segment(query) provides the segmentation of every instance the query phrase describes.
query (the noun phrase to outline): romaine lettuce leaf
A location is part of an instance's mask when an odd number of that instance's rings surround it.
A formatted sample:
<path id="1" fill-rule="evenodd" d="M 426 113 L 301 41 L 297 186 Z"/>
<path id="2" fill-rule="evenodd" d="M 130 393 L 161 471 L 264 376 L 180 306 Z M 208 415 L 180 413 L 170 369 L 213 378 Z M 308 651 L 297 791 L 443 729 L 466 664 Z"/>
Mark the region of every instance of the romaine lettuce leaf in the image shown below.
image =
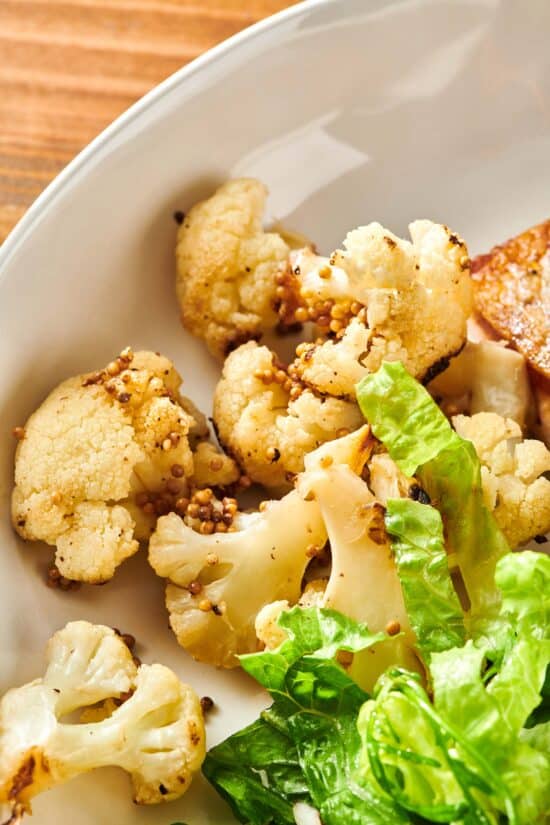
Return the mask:
<path id="1" fill-rule="evenodd" d="M 492 795 L 499 810 L 507 815 L 509 823 L 533 824 L 550 803 L 550 759 L 521 740 L 519 733 L 527 715 L 540 699 L 540 690 L 544 676 L 541 658 L 545 655 L 540 640 L 521 639 L 504 660 L 503 669 L 487 681 L 487 675 L 484 671 L 485 651 L 470 640 L 465 647 L 432 655 L 431 666 L 435 708 L 448 725 L 454 727 L 457 750 L 463 760 L 471 766 L 473 761 L 478 765 L 477 769 L 493 789 Z M 494 688 L 502 678 L 501 693 Z M 525 673 L 521 673 L 521 664 L 528 666 Z M 512 673 L 517 677 L 515 683 L 509 678 Z M 518 707 L 512 708 L 513 697 Z"/>
<path id="2" fill-rule="evenodd" d="M 383 363 L 377 372 L 364 378 L 357 386 L 357 396 L 360 407 L 376 436 L 383 442 L 391 456 L 407 475 L 416 475 L 443 518 L 448 549 L 455 554 L 469 600 L 469 621 L 471 627 L 487 621 L 498 612 L 500 596 L 494 577 L 496 562 L 510 549 L 483 500 L 479 459 L 472 444 L 458 436 L 429 394 L 405 369 L 400 362 Z"/>
<path id="3" fill-rule="evenodd" d="M 523 551 L 508 554 L 499 561 L 496 570 L 496 581 L 502 595 L 502 608 L 500 616 L 494 623 L 493 638 L 486 643 L 494 648 L 494 638 L 501 636 L 501 657 L 504 661 L 497 678 L 490 683 L 489 689 L 501 703 L 509 723 L 516 717 L 518 730 L 523 724 L 529 726 L 547 721 L 550 717 L 550 606 L 550 557 L 540 552 Z M 517 689 L 520 684 L 524 686 L 520 694 Z M 541 644 L 534 644 L 534 640 L 538 640 Z"/>
<path id="4" fill-rule="evenodd" d="M 210 750 L 203 766 L 203 774 L 229 804 L 240 821 L 256 825 L 269 825 L 274 822 L 283 825 L 294 825 L 293 806 L 298 801 L 310 802 L 310 795 L 299 763 L 297 751 L 292 741 L 262 718 L 255 722 Z"/>
<path id="5" fill-rule="evenodd" d="M 288 825 L 293 822 L 293 805 L 300 800 L 318 809 L 324 825 L 398 825 L 443 822 L 460 825 L 541 825 L 550 806 L 550 761 L 547 724 L 523 727 L 539 706 L 549 659 L 548 590 L 550 558 L 527 552 L 505 556 L 496 566 L 496 580 L 501 590 L 501 610 L 493 621 L 498 634 L 493 644 L 483 636 L 440 652 L 431 651 L 429 664 L 434 697 L 428 695 L 418 674 L 392 667 L 380 678 L 371 699 L 335 659 L 341 650 L 360 652 L 378 643 L 381 634 L 372 634 L 363 626 L 330 610 L 296 608 L 281 617 L 289 637 L 278 650 L 243 657 L 243 665 L 270 690 L 274 702 L 255 724 L 210 751 L 203 768 L 207 777 L 229 802 L 240 821 L 259 825 Z M 422 625 L 425 639 L 431 640 L 431 618 Z M 441 554 L 440 524 L 432 534 Z"/>
<path id="6" fill-rule="evenodd" d="M 361 743 L 356 724 L 359 710 L 369 697 L 334 659 L 339 651 L 359 652 L 388 637 L 383 634 L 371 634 L 366 626 L 353 621 L 332 610 L 296 608 L 283 614 L 279 621 L 290 637 L 278 650 L 242 656 L 243 667 L 269 690 L 275 702 L 261 717 L 262 731 L 253 727 L 232 737 L 208 753 L 203 770 L 207 778 L 230 803 L 240 820 L 258 825 L 287 825 L 289 810 L 280 798 L 282 769 L 286 742 L 289 758 L 289 769 L 295 796 L 286 795 L 289 806 L 306 787 L 313 806 L 318 809 L 324 825 L 405 825 L 411 819 L 384 794 L 373 779 L 362 769 Z M 276 741 L 275 757 L 272 746 L 265 746 L 265 765 L 276 762 L 278 775 L 258 773 L 262 745 L 248 741 L 260 732 L 269 738 L 270 729 Z M 302 773 L 303 785 L 294 771 L 297 759 Z M 287 773 L 282 773 L 284 781 L 289 781 Z"/>
<path id="7" fill-rule="evenodd" d="M 372 699 L 363 706 L 358 723 L 364 747 L 364 757 L 379 783 L 388 794 L 412 814 L 424 817 L 422 821 L 487 825 L 495 823 L 492 806 L 486 797 L 493 792 L 492 779 L 498 784 L 499 780 L 472 759 L 472 770 L 458 754 L 456 744 L 458 735 L 433 708 L 425 691 L 414 674 L 395 668 L 381 678 Z"/>
<path id="8" fill-rule="evenodd" d="M 297 607 L 280 614 L 279 623 L 286 631 L 289 638 L 275 651 L 271 651 L 244 655 L 240 657 L 241 667 L 273 694 L 284 687 L 289 669 L 297 660 L 306 655 L 318 659 L 332 660 L 338 651 L 358 652 L 366 649 L 388 637 L 383 633 L 372 634 L 366 625 L 355 621 L 334 610 L 313 608 L 303 610 Z"/>
<path id="9" fill-rule="evenodd" d="M 410 622 L 416 635 L 419 649 L 427 662 L 431 653 L 462 645 L 465 640 L 465 630 L 462 609 L 452 583 L 448 566 L 443 534 L 443 526 L 440 514 L 435 508 L 409 499 L 389 499 L 386 505 L 385 521 L 391 544 Z"/>
<path id="10" fill-rule="evenodd" d="M 517 631 L 532 633 L 537 639 L 547 639 L 550 633 L 550 557 L 543 553 L 525 550 L 521 552 L 507 554 L 498 563 L 496 571 L 496 581 L 502 595 L 502 612 L 514 625 Z"/>

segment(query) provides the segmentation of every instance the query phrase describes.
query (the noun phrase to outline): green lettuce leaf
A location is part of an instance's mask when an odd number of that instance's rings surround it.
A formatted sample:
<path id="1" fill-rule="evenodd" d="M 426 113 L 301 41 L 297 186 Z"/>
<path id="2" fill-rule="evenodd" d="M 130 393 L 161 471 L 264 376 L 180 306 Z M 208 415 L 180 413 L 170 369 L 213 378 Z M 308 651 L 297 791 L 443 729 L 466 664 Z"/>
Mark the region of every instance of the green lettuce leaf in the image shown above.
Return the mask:
<path id="1" fill-rule="evenodd" d="M 407 814 L 399 809 L 362 767 L 361 742 L 356 723 L 359 711 L 369 697 L 334 659 L 339 651 L 360 652 L 387 638 L 384 634 L 371 634 L 366 627 L 332 610 L 295 608 L 281 615 L 280 622 L 290 637 L 276 650 L 242 656 L 242 666 L 268 689 L 274 701 L 272 706 L 261 715 L 261 729 L 252 727 L 230 738 L 209 752 L 203 768 L 206 777 L 229 802 L 240 821 L 261 825 L 287 825 L 295 801 L 307 801 L 319 811 L 324 825 L 401 825 L 411 821 Z M 290 782 L 294 794 L 286 793 L 287 808 L 281 798 L 282 782 Z M 271 730 L 277 747 L 260 745 L 260 734 L 269 740 Z M 272 763 L 277 765 L 277 774 L 259 772 L 259 768 Z M 289 761 L 287 774 L 284 761 L 285 742 Z M 302 778 L 295 770 L 298 763 Z M 258 735 L 257 747 L 252 740 Z M 266 754 L 261 762 L 262 749 Z"/>
<path id="2" fill-rule="evenodd" d="M 363 706 L 358 723 L 364 747 L 364 758 L 382 788 L 405 809 L 429 822 L 464 823 L 471 825 L 492 825 L 496 822 L 488 797 L 493 791 L 493 782 L 500 788 L 499 779 L 475 759 L 471 760 L 471 768 L 457 753 L 457 742 L 460 737 L 459 729 L 448 725 L 433 707 L 417 676 L 395 667 L 378 682 L 373 699 Z"/>
<path id="3" fill-rule="evenodd" d="M 550 669 L 548 665 L 550 638 L 550 557 L 540 552 L 524 551 L 507 555 L 499 561 L 496 571 L 496 581 L 502 595 L 502 608 L 501 615 L 495 624 L 493 636 L 503 635 L 501 656 L 507 658 L 497 679 L 489 685 L 491 690 L 505 708 L 508 704 L 506 714 L 509 722 L 518 715 L 520 728 L 523 724 L 530 726 L 548 721 L 550 717 Z M 518 695 L 516 688 L 521 682 L 522 673 L 531 677 L 524 684 L 522 692 Z M 506 657 L 507 650 L 515 647 L 513 655 Z M 533 639 L 539 640 L 543 644 L 533 645 Z M 495 646 L 492 639 L 487 645 Z M 542 687 L 538 690 L 542 675 Z"/>
<path id="4" fill-rule="evenodd" d="M 269 690 L 274 702 L 258 721 L 209 752 L 203 772 L 232 807 L 240 821 L 258 825 L 289 825 L 294 822 L 293 805 L 302 801 L 318 810 L 324 825 L 398 825 L 442 822 L 457 825 L 541 825 L 550 807 L 550 763 L 548 723 L 524 728 L 541 706 L 550 653 L 548 613 L 550 558 L 527 551 L 504 556 L 495 567 L 502 608 L 493 619 L 494 640 L 480 636 L 462 643 L 463 632 L 455 627 L 459 643 L 439 652 L 435 646 L 448 644 L 436 632 L 437 617 L 420 615 L 416 630 L 429 648 L 430 684 L 434 695 L 428 694 L 419 674 L 390 666 L 369 696 L 337 661 L 342 650 L 366 655 L 383 636 L 331 610 L 294 608 L 280 619 L 289 637 L 278 649 L 243 657 L 243 666 Z M 441 526 L 430 507 L 406 503 L 388 507 L 397 542 L 404 542 L 403 554 L 413 553 L 412 575 L 405 569 L 404 581 L 429 564 L 432 554 L 442 562 Z M 437 575 L 421 586 L 427 600 L 444 601 L 437 614 L 451 603 L 442 566 Z M 415 583 L 411 603 L 420 614 L 421 599 Z"/>
<path id="5" fill-rule="evenodd" d="M 333 659 L 338 651 L 359 652 L 387 638 L 384 633 L 372 634 L 365 624 L 358 623 L 334 610 L 317 608 L 303 609 L 297 607 L 280 615 L 279 624 L 287 631 L 288 639 L 275 651 L 264 652 L 244 655 L 240 657 L 241 667 L 273 694 L 284 686 L 289 667 L 302 657 L 308 655 L 317 659 Z"/>
<path id="6" fill-rule="evenodd" d="M 514 625 L 519 632 L 531 633 L 539 639 L 547 639 L 550 632 L 550 557 L 543 553 L 525 550 L 517 553 L 509 553 L 499 561 L 496 571 L 496 582 L 502 594 L 502 611 Z"/>
<path id="7" fill-rule="evenodd" d="M 462 645 L 466 635 L 462 609 L 451 580 L 445 549 L 441 516 L 435 508 L 409 499 L 393 499 L 387 501 L 385 520 L 403 592 L 407 612 L 418 642 L 418 647 L 427 662 L 431 653 Z"/>
<path id="8" fill-rule="evenodd" d="M 500 596 L 494 577 L 496 562 L 510 549 L 483 500 L 479 459 L 471 442 L 460 438 L 429 394 L 405 369 L 400 362 L 383 363 L 377 372 L 364 378 L 356 387 L 359 406 L 377 438 L 383 442 L 391 456 L 406 474 L 416 476 L 442 515 L 448 548 L 455 555 L 470 603 L 469 619 L 471 627 L 487 621 L 498 612 Z"/>
<path id="9" fill-rule="evenodd" d="M 540 690 L 544 677 L 541 659 L 545 654 L 540 649 L 543 643 L 536 639 L 521 639 L 505 659 L 502 671 L 488 680 L 484 669 L 486 651 L 469 641 L 465 647 L 432 655 L 431 666 L 435 709 L 447 723 L 455 729 L 457 750 L 466 763 L 471 765 L 473 760 L 484 778 L 491 787 L 494 803 L 498 809 L 507 815 L 509 823 L 533 824 L 550 803 L 550 761 L 548 757 L 529 746 L 519 735 L 522 725 L 531 709 L 540 701 Z M 517 708 L 512 708 L 510 697 L 516 698 Z M 520 665 L 525 665 L 528 669 L 523 673 Z M 530 646 L 531 650 L 526 656 L 525 649 Z M 500 681 L 502 690 L 495 689 Z M 515 674 L 515 682 L 509 677 Z"/>
<path id="10" fill-rule="evenodd" d="M 269 825 L 274 822 L 283 825 L 295 825 L 293 806 L 298 801 L 310 802 L 310 795 L 299 763 L 297 751 L 292 741 L 262 718 L 210 750 L 203 766 L 203 772 L 208 780 L 228 803 L 239 820 L 254 825 Z"/>
<path id="11" fill-rule="evenodd" d="M 528 729 L 523 729 L 520 733 L 521 740 L 532 747 L 546 755 L 550 754 L 550 722 L 546 721 L 546 722 L 539 724 Z"/>

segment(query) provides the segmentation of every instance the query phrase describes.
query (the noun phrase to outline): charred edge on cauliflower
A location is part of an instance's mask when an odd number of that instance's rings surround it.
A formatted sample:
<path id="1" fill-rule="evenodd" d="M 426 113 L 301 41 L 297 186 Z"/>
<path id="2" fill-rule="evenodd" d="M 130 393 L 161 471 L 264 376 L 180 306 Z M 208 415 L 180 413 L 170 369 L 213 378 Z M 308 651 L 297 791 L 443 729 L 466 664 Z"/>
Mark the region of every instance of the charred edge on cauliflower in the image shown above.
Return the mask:
<path id="1" fill-rule="evenodd" d="M 79 589 L 82 583 L 63 576 L 56 565 L 52 564 L 49 568 L 47 573 L 46 582 L 47 586 L 53 589 L 58 589 L 62 591 L 73 591 Z"/>
<path id="2" fill-rule="evenodd" d="M 226 341 L 224 343 L 224 349 L 223 354 L 226 356 L 248 341 L 260 341 L 262 337 L 262 332 L 248 332 L 243 330 L 241 331 L 237 330 L 228 334 Z"/>
<path id="3" fill-rule="evenodd" d="M 426 385 L 429 383 L 448 368 L 452 359 L 458 356 L 463 350 L 466 344 L 466 340 L 454 351 L 442 357 L 429 367 L 423 376 L 418 379 L 422 384 Z"/>

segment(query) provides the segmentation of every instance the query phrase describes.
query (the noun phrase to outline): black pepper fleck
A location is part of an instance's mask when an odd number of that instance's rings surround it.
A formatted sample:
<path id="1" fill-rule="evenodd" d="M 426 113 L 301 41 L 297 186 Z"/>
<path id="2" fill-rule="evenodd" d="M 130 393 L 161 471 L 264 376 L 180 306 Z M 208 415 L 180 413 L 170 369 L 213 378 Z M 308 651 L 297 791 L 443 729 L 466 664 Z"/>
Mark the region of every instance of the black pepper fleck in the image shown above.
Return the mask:
<path id="1" fill-rule="evenodd" d="M 423 504 L 431 504 L 431 499 L 427 492 L 418 484 L 411 485 L 409 492 L 409 498 L 410 498 Z"/>

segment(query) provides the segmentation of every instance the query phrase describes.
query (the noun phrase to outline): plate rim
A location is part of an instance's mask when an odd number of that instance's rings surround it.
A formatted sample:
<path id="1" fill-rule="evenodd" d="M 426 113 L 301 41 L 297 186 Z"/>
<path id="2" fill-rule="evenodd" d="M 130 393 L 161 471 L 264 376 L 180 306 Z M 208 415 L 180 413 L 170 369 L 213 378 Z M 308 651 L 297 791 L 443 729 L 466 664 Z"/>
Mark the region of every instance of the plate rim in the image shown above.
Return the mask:
<path id="1" fill-rule="evenodd" d="M 46 209 L 51 207 L 57 197 L 78 173 L 84 171 L 97 152 L 104 147 L 136 119 L 146 113 L 152 106 L 179 86 L 183 86 L 194 76 L 233 52 L 244 43 L 254 39 L 269 29 L 275 30 L 290 20 L 309 14 L 314 9 L 325 6 L 346 5 L 340 0 L 301 0 L 298 3 L 266 17 L 246 27 L 207 50 L 177 70 L 152 88 L 120 114 L 76 154 L 69 162 L 49 183 L 31 204 L 0 245 L 0 280 L 9 261 L 28 237 Z"/>

